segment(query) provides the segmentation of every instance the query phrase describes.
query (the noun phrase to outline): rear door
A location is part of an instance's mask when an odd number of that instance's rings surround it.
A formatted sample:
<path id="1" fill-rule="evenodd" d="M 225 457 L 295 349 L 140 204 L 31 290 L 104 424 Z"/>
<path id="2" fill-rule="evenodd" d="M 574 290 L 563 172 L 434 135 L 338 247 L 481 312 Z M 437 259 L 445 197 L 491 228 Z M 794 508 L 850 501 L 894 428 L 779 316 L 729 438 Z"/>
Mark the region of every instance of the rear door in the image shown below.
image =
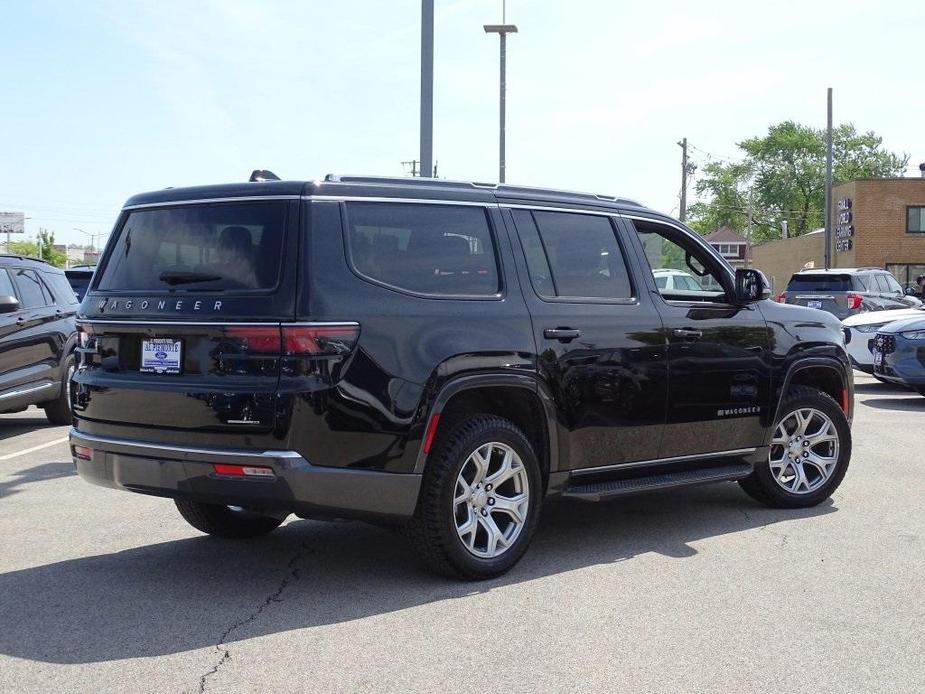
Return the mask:
<path id="1" fill-rule="evenodd" d="M 650 265 L 653 270 L 671 268 L 698 277 L 699 289 L 657 289 L 650 275 L 646 283 L 661 314 L 668 342 L 669 391 L 666 426 L 659 457 L 666 458 L 705 453 L 737 451 L 762 446 L 767 433 L 762 421 L 767 418 L 771 400 L 770 331 L 757 305 L 738 307 L 731 303 L 732 273 L 694 234 L 661 222 L 639 218 L 625 220 L 636 232 L 641 263 Z"/>
<path id="2" fill-rule="evenodd" d="M 26 312 L 21 309 L 7 313 L 0 313 L 0 410 L 11 406 L 11 402 L 20 389 L 16 387 L 31 380 L 29 367 L 32 359 L 30 339 L 23 339 L 23 329 L 27 327 Z M 0 296 L 12 296 L 20 298 L 12 279 L 13 268 L 0 267 Z"/>
<path id="3" fill-rule="evenodd" d="M 39 272 L 31 268 L 21 267 L 11 267 L 10 271 L 19 296 L 22 308 L 17 317 L 16 329 L 17 359 L 21 365 L 16 382 L 52 386 L 58 379 L 61 344 L 55 335 L 51 324 L 57 319 L 55 303 L 52 293 Z"/>
<path id="4" fill-rule="evenodd" d="M 625 246 L 613 217 L 603 214 L 523 209 L 507 210 L 519 239 L 518 268 L 532 320 L 539 357 L 538 368 L 553 392 L 561 421 L 567 430 L 571 468 L 594 468 L 655 459 L 658 455 L 664 427 L 667 389 L 666 346 L 660 319 L 648 293 L 629 272 Z"/>
<path id="5" fill-rule="evenodd" d="M 260 200 L 136 208 L 123 214 L 81 308 L 80 321 L 82 364 L 75 377 L 75 411 L 79 421 L 192 431 L 271 432 L 277 417 L 275 394 L 279 378 L 281 343 L 280 322 L 293 321 L 298 250 L 298 201 Z"/>

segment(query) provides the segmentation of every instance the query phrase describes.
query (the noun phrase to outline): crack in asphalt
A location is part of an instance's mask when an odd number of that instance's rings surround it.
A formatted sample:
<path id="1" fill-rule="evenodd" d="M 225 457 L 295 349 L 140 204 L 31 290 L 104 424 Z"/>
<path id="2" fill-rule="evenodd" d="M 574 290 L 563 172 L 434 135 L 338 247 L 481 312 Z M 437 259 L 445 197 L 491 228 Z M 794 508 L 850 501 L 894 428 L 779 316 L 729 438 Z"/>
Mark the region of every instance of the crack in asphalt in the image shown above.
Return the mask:
<path id="1" fill-rule="evenodd" d="M 780 543 L 776 546 L 781 549 L 786 546 L 789 540 L 789 535 L 785 533 L 781 533 L 770 529 L 770 524 L 765 524 L 758 527 L 757 529 L 768 533 L 780 539 Z M 752 516 L 745 509 L 741 509 L 741 511 L 747 520 L 752 521 Z"/>
<path id="2" fill-rule="evenodd" d="M 282 594 L 288 586 L 299 578 L 299 569 L 297 564 L 310 550 L 307 544 L 303 543 L 300 548 L 290 559 L 287 563 L 288 572 L 281 580 L 274 591 L 251 613 L 243 619 L 233 624 L 224 631 L 215 647 L 215 652 L 221 654 L 217 663 L 207 672 L 200 677 L 198 692 L 202 694 L 205 692 L 209 678 L 215 675 L 231 658 L 230 650 L 224 645 L 232 633 L 258 619 L 265 609 L 275 602 L 279 602 Z"/>

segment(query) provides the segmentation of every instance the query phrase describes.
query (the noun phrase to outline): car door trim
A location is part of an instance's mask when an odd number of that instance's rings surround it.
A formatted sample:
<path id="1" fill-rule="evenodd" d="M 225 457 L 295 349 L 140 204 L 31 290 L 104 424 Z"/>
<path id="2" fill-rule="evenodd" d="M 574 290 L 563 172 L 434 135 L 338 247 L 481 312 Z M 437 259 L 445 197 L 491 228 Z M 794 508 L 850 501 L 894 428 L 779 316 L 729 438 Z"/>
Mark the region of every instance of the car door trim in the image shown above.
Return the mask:
<path id="1" fill-rule="evenodd" d="M 593 474 L 615 470 L 620 470 L 659 464 L 725 457 L 733 457 L 746 455 L 757 452 L 759 447 L 750 447 L 730 450 L 654 459 L 587 468 L 578 468 L 571 471 L 572 475 L 579 476 Z"/>
<path id="2" fill-rule="evenodd" d="M 16 389 L 5 393 L 0 394 L 0 400 L 8 399 L 29 394 L 58 386 L 58 382 L 49 382 L 43 384 Z"/>

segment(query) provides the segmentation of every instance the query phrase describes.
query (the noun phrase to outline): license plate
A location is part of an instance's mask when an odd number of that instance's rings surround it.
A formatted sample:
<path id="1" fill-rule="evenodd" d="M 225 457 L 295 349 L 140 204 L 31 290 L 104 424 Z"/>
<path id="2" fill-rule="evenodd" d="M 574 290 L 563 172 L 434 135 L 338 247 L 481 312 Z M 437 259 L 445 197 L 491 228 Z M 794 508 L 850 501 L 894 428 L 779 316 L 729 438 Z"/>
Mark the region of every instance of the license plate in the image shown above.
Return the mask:
<path id="1" fill-rule="evenodd" d="M 168 339 L 142 339 L 141 367 L 139 371 L 149 373 L 179 374 L 182 361 L 182 344 L 180 340 Z"/>
<path id="2" fill-rule="evenodd" d="M 874 363 L 875 366 L 881 366 L 883 362 L 883 353 L 876 349 L 873 351 Z"/>
<path id="3" fill-rule="evenodd" d="M 820 309 L 822 308 L 822 301 L 815 300 L 811 300 L 807 302 L 807 307 L 811 308 Z"/>

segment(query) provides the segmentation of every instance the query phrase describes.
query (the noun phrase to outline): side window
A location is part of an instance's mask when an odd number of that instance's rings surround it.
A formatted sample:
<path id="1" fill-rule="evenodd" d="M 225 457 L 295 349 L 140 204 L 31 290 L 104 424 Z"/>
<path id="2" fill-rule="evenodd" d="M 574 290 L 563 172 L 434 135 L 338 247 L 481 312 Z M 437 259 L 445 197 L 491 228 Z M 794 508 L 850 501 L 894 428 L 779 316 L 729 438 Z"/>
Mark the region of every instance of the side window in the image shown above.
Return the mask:
<path id="1" fill-rule="evenodd" d="M 63 304 L 67 305 L 77 303 L 77 299 L 76 294 L 67 279 L 63 274 L 53 273 L 42 273 L 45 281 L 51 289 L 54 296 L 54 303 Z"/>
<path id="2" fill-rule="evenodd" d="M 644 249 L 655 279 L 657 288 L 662 296 L 669 300 L 715 302 L 727 301 L 722 279 L 723 271 L 716 259 L 692 239 L 688 239 L 684 233 L 658 224 L 635 221 L 634 225 Z M 667 285 L 659 280 L 666 275 L 671 275 L 673 281 Z"/>
<path id="3" fill-rule="evenodd" d="M 347 239 L 353 268 L 363 277 L 398 288 L 422 294 L 451 296 L 493 296 L 499 293 L 499 278 L 496 251 L 485 209 L 479 206 L 459 205 L 348 202 L 347 207 Z"/>
<path id="4" fill-rule="evenodd" d="M 877 287 L 881 293 L 890 293 L 891 290 L 884 274 L 876 274 L 872 277 L 876 279 Z"/>
<path id="5" fill-rule="evenodd" d="M 896 294 L 903 294 L 903 290 L 901 286 L 896 279 L 892 275 L 888 274 L 885 278 L 889 288 L 890 292 Z"/>
<path id="6" fill-rule="evenodd" d="M 48 291 L 34 270 L 18 269 L 15 272 L 15 278 L 23 308 L 32 308 L 44 306 L 50 303 Z"/>
<path id="7" fill-rule="evenodd" d="M 10 276 L 6 269 L 0 268 L 0 296 L 11 296 L 16 297 L 16 292 L 13 286 Z"/>
<path id="8" fill-rule="evenodd" d="M 523 243 L 534 288 L 540 296 L 557 297 L 627 299 L 634 296 L 624 258 L 609 217 L 597 215 L 557 212 L 516 210 L 514 215 Z"/>

